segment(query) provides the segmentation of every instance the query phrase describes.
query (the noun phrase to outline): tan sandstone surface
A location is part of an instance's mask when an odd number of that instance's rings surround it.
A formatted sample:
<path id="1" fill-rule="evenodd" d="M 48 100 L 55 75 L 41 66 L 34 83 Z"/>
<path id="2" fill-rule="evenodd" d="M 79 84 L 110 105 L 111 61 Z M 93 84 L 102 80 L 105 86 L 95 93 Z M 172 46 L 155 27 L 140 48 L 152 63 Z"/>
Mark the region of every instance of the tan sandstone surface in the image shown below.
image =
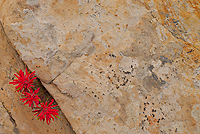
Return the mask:
<path id="1" fill-rule="evenodd" d="M 7 37 L 8 37 L 12 46 L 18 53 L 22 61 L 28 66 L 31 71 L 36 71 L 36 74 L 50 94 L 54 97 L 65 116 L 69 121 L 76 134 L 87 134 L 106 133 L 110 134 L 157 133 L 200 133 L 200 102 L 199 98 L 200 92 L 200 0 L 44 0 L 0 0 L 0 19 Z M 14 68 L 18 69 L 25 66 L 17 66 Z M 0 73 L 6 75 L 10 72 L 4 72 Z M 17 61 L 13 61 L 9 64 L 14 63 Z M 28 117 L 33 115 L 26 114 Z M 32 122 L 30 119 L 26 122 Z"/>

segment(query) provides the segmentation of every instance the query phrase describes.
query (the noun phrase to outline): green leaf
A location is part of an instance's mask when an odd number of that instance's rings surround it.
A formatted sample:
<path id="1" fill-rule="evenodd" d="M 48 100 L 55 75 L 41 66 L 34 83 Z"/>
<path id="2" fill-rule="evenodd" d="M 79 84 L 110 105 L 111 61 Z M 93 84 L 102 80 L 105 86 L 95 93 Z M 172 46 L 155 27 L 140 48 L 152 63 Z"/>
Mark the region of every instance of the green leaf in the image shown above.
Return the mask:
<path id="1" fill-rule="evenodd" d="M 61 118 L 59 116 L 55 115 L 55 117 L 59 118 L 60 120 Z"/>
<path id="2" fill-rule="evenodd" d="M 20 86 L 17 90 L 16 88 L 16 91 L 20 90 Z"/>
<path id="3" fill-rule="evenodd" d="M 20 72 L 15 69 L 15 70 L 18 74 Z"/>

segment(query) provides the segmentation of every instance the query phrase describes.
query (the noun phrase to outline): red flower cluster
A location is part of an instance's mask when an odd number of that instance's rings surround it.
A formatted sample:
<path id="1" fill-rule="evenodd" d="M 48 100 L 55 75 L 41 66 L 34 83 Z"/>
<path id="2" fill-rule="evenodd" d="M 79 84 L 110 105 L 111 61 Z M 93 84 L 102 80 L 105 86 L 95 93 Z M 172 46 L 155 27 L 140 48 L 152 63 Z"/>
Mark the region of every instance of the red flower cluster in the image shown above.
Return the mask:
<path id="1" fill-rule="evenodd" d="M 37 115 L 39 120 L 43 120 L 44 122 L 45 118 L 48 125 L 49 125 L 51 121 L 51 119 L 58 118 L 59 118 L 58 110 L 56 109 L 52 109 L 58 105 L 52 105 L 54 101 L 54 99 L 53 98 L 49 104 L 47 103 L 47 99 L 45 103 L 42 102 L 40 97 L 37 95 L 40 90 L 40 88 L 36 88 L 38 89 L 36 90 L 33 89 L 34 85 L 33 84 L 33 80 L 37 79 L 37 77 L 35 77 L 35 72 L 29 73 L 27 69 L 26 67 L 26 72 L 25 76 L 24 73 L 21 69 L 18 73 L 17 71 L 17 75 L 15 74 L 14 74 L 17 78 L 18 79 L 14 79 L 13 82 L 9 82 L 9 84 L 17 85 L 16 87 L 16 91 L 22 93 L 24 98 L 19 99 L 23 102 L 24 102 L 24 105 L 28 104 L 32 109 L 38 109 L 36 110 L 32 111 L 37 113 L 33 115 Z"/>

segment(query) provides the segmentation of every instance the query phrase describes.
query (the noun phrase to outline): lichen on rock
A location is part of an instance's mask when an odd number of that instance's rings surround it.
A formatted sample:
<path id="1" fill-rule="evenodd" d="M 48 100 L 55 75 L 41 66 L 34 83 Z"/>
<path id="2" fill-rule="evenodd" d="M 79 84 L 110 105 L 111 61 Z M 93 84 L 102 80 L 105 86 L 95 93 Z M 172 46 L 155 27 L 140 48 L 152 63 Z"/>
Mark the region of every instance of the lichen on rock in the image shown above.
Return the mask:
<path id="1" fill-rule="evenodd" d="M 71 124 L 74 131 L 78 134 L 87 133 L 87 134 L 100 133 L 168 133 L 199 133 L 199 118 L 198 114 L 200 73 L 199 74 L 200 59 L 199 8 L 200 3 L 197 1 L 188 1 L 184 0 L 180 1 L 140 0 L 109 0 L 105 1 L 99 0 L 86 0 L 63 1 L 51 0 L 45 1 L 39 0 L 35 1 L 29 0 L 19 0 L 15 1 L 1 1 L 0 16 L 6 35 L 10 39 L 10 43 L 16 50 L 23 61 L 31 70 L 35 70 L 36 74 L 50 94 L 54 97 L 64 114 Z"/>

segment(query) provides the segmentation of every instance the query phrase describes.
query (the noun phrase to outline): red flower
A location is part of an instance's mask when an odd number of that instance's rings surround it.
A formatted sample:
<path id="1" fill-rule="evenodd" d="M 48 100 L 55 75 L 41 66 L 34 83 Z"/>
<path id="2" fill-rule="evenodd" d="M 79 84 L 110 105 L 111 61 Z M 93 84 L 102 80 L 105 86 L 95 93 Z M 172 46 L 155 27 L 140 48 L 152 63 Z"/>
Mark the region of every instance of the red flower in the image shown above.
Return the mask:
<path id="1" fill-rule="evenodd" d="M 19 75 L 14 74 L 17 78 L 18 79 L 14 79 L 13 82 L 9 82 L 9 84 L 18 85 L 14 88 L 16 88 L 17 92 L 22 91 L 24 87 L 25 92 L 27 89 L 33 90 L 29 87 L 35 87 L 31 84 L 33 84 L 33 80 L 37 78 L 36 76 L 35 78 L 35 71 L 31 73 L 28 72 L 26 67 L 26 72 L 25 76 L 24 73 L 20 68 L 20 71 L 16 73 Z"/>
<path id="2" fill-rule="evenodd" d="M 24 94 L 25 98 L 19 99 L 23 101 L 21 102 L 25 102 L 24 105 L 29 104 L 29 107 L 33 108 L 34 106 L 34 101 L 36 106 L 39 104 L 40 97 L 39 99 L 38 95 L 35 95 L 39 92 L 40 88 L 39 88 L 33 92 L 34 91 L 30 90 L 30 93 L 26 92 L 22 93 Z"/>
<path id="3" fill-rule="evenodd" d="M 36 110 L 32 111 L 37 113 L 33 115 L 38 115 L 38 119 L 41 120 L 43 120 L 44 121 L 46 117 L 46 121 L 48 125 L 49 125 L 49 124 L 52 118 L 54 121 L 54 117 L 57 118 L 58 118 L 58 110 L 56 109 L 52 109 L 52 107 L 56 107 L 58 105 L 52 105 L 54 101 L 54 100 L 53 98 L 49 104 L 46 103 L 48 102 L 42 103 L 39 104 L 42 106 L 37 106 L 38 110 Z"/>

